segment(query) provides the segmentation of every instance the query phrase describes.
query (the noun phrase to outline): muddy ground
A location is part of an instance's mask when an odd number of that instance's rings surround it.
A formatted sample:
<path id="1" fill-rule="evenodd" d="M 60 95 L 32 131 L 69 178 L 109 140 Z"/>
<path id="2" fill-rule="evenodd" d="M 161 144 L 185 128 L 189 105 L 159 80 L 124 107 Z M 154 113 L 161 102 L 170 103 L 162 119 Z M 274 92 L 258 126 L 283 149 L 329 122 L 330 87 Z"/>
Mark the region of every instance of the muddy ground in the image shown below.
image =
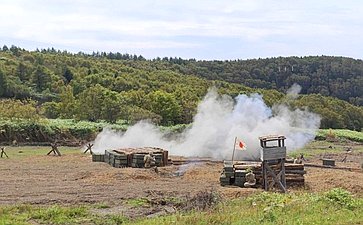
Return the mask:
<path id="1" fill-rule="evenodd" d="M 252 193 L 261 192 L 261 189 L 229 187 L 220 187 L 219 178 L 223 166 L 222 162 L 207 162 L 180 166 L 176 165 L 160 168 L 158 173 L 148 169 L 124 168 L 114 168 L 105 163 L 92 162 L 91 155 L 80 153 L 65 154 L 60 157 L 43 155 L 4 159 L 0 159 L 0 205 L 26 204 L 39 205 L 62 204 L 60 205 L 99 204 L 108 205 L 107 209 L 95 209 L 98 213 L 121 212 L 131 217 L 160 213 L 160 209 L 167 213 L 175 210 L 174 206 L 168 207 L 168 199 L 186 199 L 206 191 L 215 191 L 225 198 L 232 198 L 250 195 Z M 347 163 L 337 162 L 337 166 L 355 168 L 355 171 L 306 167 L 305 187 L 290 187 L 289 191 L 309 190 L 315 192 L 328 190 L 335 187 L 343 187 L 358 196 L 363 196 L 363 174 L 360 168 L 360 162 L 363 157 L 363 153 L 350 153 Z M 160 203 L 146 209 L 137 208 L 130 204 L 123 204 L 131 199 L 145 199 Z M 320 155 L 308 159 L 308 163 L 321 164 Z M 328 155 L 330 158 L 334 158 L 338 161 L 344 157 L 344 153 Z"/>

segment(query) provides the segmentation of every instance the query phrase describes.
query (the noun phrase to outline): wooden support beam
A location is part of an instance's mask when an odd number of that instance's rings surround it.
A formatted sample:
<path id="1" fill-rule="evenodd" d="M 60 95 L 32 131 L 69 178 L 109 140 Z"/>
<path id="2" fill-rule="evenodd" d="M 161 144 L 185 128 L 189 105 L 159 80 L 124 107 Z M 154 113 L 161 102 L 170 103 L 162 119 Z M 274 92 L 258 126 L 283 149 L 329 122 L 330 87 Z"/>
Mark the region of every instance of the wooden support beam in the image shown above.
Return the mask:
<path id="1" fill-rule="evenodd" d="M 309 167 L 315 167 L 319 168 L 332 169 L 344 170 L 353 171 L 361 171 L 361 169 L 359 168 L 346 167 L 332 166 L 319 165 L 317 164 L 305 163 L 304 166 Z"/>
<path id="2" fill-rule="evenodd" d="M 286 179 L 283 183 L 282 178 L 282 172 L 284 172 L 284 170 L 282 170 L 276 175 L 274 171 L 270 168 L 268 164 L 267 164 L 266 168 L 271 175 L 273 179 L 273 182 L 277 184 L 283 192 L 286 192 Z M 285 183 L 285 186 L 282 184 Z"/>
<path id="3" fill-rule="evenodd" d="M 263 179 L 264 187 L 265 191 L 268 191 L 269 189 L 267 178 L 267 163 L 265 160 L 263 163 Z"/>
<path id="4" fill-rule="evenodd" d="M 278 163 L 277 164 L 275 163 L 270 165 L 269 161 L 263 161 L 262 166 L 262 177 L 265 191 L 266 190 L 267 191 L 271 188 L 276 184 L 285 194 L 286 190 L 286 179 L 285 172 L 286 174 L 285 167 L 285 159 L 280 159 Z M 272 178 L 272 180 L 270 184 L 269 183 L 269 178 Z"/>
<path id="5" fill-rule="evenodd" d="M 286 175 L 285 165 L 285 161 L 284 157 L 281 161 L 281 173 L 280 171 L 281 175 L 281 179 L 282 185 L 285 189 L 284 193 L 285 191 L 286 193 L 286 180 L 285 173 Z"/>

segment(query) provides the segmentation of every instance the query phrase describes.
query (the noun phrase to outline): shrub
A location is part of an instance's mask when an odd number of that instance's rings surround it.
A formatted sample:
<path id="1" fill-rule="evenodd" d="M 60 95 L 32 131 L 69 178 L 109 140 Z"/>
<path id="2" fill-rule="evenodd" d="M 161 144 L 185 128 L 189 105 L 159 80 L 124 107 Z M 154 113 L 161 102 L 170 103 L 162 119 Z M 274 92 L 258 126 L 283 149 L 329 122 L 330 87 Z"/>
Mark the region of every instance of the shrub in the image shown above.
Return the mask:
<path id="1" fill-rule="evenodd" d="M 353 197 L 350 192 L 340 188 L 336 188 L 329 191 L 324 194 L 324 198 L 329 201 L 340 206 L 344 207 L 348 209 L 354 209 L 358 204 L 356 200 Z"/>

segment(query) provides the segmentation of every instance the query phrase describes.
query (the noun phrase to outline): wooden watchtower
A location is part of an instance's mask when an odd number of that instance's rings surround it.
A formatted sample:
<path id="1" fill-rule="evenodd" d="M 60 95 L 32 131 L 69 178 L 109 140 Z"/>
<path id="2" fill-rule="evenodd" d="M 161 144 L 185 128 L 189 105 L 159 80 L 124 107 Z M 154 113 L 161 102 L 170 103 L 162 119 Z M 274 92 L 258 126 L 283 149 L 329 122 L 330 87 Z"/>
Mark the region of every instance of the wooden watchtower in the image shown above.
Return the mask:
<path id="1" fill-rule="evenodd" d="M 263 183 L 264 189 L 267 191 L 274 186 L 276 186 L 286 193 L 285 163 L 286 155 L 285 136 L 279 135 L 274 135 L 272 136 L 263 136 L 259 138 L 261 147 L 262 147 L 261 152 L 262 167 Z"/>

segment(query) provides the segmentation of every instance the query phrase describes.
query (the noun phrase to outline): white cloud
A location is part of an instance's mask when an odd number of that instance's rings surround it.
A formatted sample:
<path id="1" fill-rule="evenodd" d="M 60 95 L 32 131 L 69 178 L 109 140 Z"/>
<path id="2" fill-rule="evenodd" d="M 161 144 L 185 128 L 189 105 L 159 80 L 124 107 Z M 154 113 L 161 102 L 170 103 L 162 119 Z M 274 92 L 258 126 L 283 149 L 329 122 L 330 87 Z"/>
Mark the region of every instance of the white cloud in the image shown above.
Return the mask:
<path id="1" fill-rule="evenodd" d="M 349 42 L 351 47 L 345 50 L 347 54 L 358 55 L 361 49 L 359 40 L 363 33 L 360 28 L 363 24 L 363 15 L 360 13 L 363 7 L 363 3 L 346 0 L 344 6 L 338 1 L 286 1 L 249 0 L 233 1 L 168 1 L 164 0 L 146 1 L 117 1 L 83 0 L 73 1 L 69 0 L 53 1 L 38 0 L 32 1 L 19 0 L 9 1 L 0 1 L 0 38 L 8 40 L 23 40 L 29 42 L 46 43 L 50 46 L 68 46 L 72 48 L 93 49 L 117 51 L 126 47 L 132 52 L 132 48 L 161 49 L 159 56 L 167 48 L 195 48 L 200 51 L 214 44 L 214 40 L 236 41 L 236 45 L 244 44 L 260 46 L 269 45 L 278 47 L 282 41 L 290 41 L 285 44 L 291 49 L 298 49 L 298 51 L 290 51 L 290 54 L 303 51 L 306 46 L 297 46 L 296 43 L 310 42 L 312 46 L 321 47 L 321 54 L 325 54 L 324 50 L 328 46 L 317 45 L 319 39 L 327 43 L 333 39 L 341 41 L 335 41 L 336 49 L 342 49 L 341 45 Z M 107 45 L 111 49 L 103 49 Z M 113 50 L 112 46 L 120 46 Z M 275 56 L 280 53 L 276 49 Z M 192 51 L 190 57 L 194 57 Z"/>

